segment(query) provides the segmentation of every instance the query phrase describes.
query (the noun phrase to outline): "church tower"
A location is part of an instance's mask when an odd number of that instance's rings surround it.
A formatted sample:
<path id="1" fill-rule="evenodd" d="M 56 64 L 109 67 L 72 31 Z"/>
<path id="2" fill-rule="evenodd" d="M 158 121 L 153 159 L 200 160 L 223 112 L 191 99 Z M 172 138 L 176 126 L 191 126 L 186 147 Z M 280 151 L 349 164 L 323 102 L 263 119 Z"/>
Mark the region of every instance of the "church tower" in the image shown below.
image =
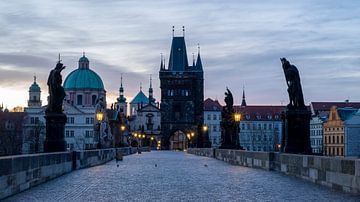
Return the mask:
<path id="1" fill-rule="evenodd" d="M 160 107 L 161 113 L 161 126 L 163 139 L 162 142 L 162 147 L 165 149 L 185 149 L 187 146 L 186 134 L 196 132 L 203 123 L 203 111 L 204 89 L 203 69 L 199 50 L 196 61 L 189 67 L 185 42 L 185 36 L 175 36 L 173 35 L 169 61 L 167 69 L 165 67 L 162 57 L 159 74 L 161 93 L 161 103 Z M 183 26 L 183 33 L 185 31 Z"/>
<path id="2" fill-rule="evenodd" d="M 127 114 L 127 104 L 126 99 L 124 95 L 123 81 L 122 74 L 121 77 L 121 85 L 119 89 L 119 97 L 117 99 L 117 108 L 119 111 L 121 113 L 126 116 Z"/>
<path id="3" fill-rule="evenodd" d="M 245 98 L 245 87 L 243 87 L 243 91 L 242 100 L 241 107 L 246 107 L 247 106 Z"/>
<path id="4" fill-rule="evenodd" d="M 40 98 L 41 92 L 41 90 L 39 86 L 36 82 L 36 76 L 34 76 L 34 81 L 32 85 L 30 86 L 29 90 L 29 94 L 28 107 L 41 107 L 42 103 Z"/>

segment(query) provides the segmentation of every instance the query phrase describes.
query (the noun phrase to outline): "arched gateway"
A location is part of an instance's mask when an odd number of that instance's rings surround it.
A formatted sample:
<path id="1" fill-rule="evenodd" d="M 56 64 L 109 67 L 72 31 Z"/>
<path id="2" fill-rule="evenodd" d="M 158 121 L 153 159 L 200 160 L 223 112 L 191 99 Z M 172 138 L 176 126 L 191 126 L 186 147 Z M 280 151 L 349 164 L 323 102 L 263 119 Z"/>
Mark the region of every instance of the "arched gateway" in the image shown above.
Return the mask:
<path id="1" fill-rule="evenodd" d="M 170 149 L 173 150 L 182 150 L 187 149 L 187 139 L 185 133 L 179 130 L 178 130 L 171 136 L 169 141 L 170 143 Z"/>

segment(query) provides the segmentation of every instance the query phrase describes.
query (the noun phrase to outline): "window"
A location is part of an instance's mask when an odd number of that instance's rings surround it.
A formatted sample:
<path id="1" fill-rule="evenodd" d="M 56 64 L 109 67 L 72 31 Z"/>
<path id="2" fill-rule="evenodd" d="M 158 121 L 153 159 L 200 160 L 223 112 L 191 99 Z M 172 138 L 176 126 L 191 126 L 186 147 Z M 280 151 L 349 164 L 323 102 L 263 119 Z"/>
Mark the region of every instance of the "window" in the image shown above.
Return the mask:
<path id="1" fill-rule="evenodd" d="M 241 127 L 242 130 L 245 130 L 245 124 L 242 124 Z"/>
<path id="2" fill-rule="evenodd" d="M 35 117 L 35 124 L 39 124 L 39 117 Z"/>
<path id="3" fill-rule="evenodd" d="M 88 138 L 89 136 L 89 131 L 85 131 L 85 137 Z"/>
<path id="4" fill-rule="evenodd" d="M 90 118 L 88 116 L 86 119 L 86 124 L 89 124 L 90 122 Z"/>
<path id="5" fill-rule="evenodd" d="M 261 130 L 261 124 L 258 124 L 258 129 Z"/>
<path id="6" fill-rule="evenodd" d="M 73 137 L 74 137 L 74 131 L 70 131 L 70 136 Z"/>
<path id="7" fill-rule="evenodd" d="M 272 124 L 268 124 L 270 125 L 268 126 L 270 131 L 272 128 Z"/>
<path id="8" fill-rule="evenodd" d="M 337 136 L 336 140 L 337 138 L 337 142 L 335 143 L 339 144 L 340 143 L 339 140 L 339 136 Z"/>
<path id="9" fill-rule="evenodd" d="M 77 95 L 77 105 L 82 105 L 83 103 L 83 96 L 81 95 Z"/>
<path id="10" fill-rule="evenodd" d="M 339 143 L 343 144 L 344 143 L 343 138 L 343 136 L 341 136 L 341 142 Z"/>
<path id="11" fill-rule="evenodd" d="M 216 114 L 213 115 L 213 120 L 216 120 L 217 118 Z"/>
<path id="12" fill-rule="evenodd" d="M 93 124 L 94 123 L 94 119 L 95 118 L 91 117 L 91 122 L 89 123 Z"/>
<path id="13" fill-rule="evenodd" d="M 96 95 L 92 95 L 92 105 L 96 105 L 97 96 Z"/>
<path id="14" fill-rule="evenodd" d="M 213 125 L 213 131 L 216 132 L 217 130 L 217 125 Z"/>
<path id="15" fill-rule="evenodd" d="M 211 116 L 212 115 L 208 114 L 207 119 L 210 120 L 211 120 Z"/>
<path id="16" fill-rule="evenodd" d="M 30 119 L 30 123 L 33 124 L 35 123 L 35 121 L 34 117 L 31 117 Z"/>
<path id="17" fill-rule="evenodd" d="M 66 137 L 69 137 L 69 131 L 67 129 L 66 131 L 65 134 L 66 132 Z"/>

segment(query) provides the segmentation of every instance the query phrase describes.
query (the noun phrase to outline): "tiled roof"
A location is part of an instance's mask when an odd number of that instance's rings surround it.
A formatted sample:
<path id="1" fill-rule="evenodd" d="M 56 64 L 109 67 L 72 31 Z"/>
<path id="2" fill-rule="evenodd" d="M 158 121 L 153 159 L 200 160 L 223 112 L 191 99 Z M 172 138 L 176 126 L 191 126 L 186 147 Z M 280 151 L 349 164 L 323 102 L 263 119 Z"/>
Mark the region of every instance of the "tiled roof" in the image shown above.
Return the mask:
<path id="1" fill-rule="evenodd" d="M 239 106 L 234 106 L 235 110 L 235 111 L 240 112 L 242 116 L 241 120 L 248 121 L 275 121 L 273 120 L 280 121 L 281 119 L 281 113 L 286 110 L 286 106 L 263 106 L 249 105 L 245 107 Z"/>
<path id="2" fill-rule="evenodd" d="M 204 111 L 220 111 L 222 110 L 222 106 L 220 104 L 217 100 L 212 100 L 211 98 L 207 98 L 204 102 Z"/>
<path id="3" fill-rule="evenodd" d="M 326 111 L 330 111 L 330 108 L 333 106 L 337 106 L 338 108 L 351 107 L 356 108 L 360 108 L 360 102 L 311 102 L 312 108 L 316 114 L 316 112 Z"/>
<path id="4" fill-rule="evenodd" d="M 141 103 L 145 104 L 149 102 L 149 100 L 144 93 L 140 90 L 140 91 L 130 103 L 131 104 L 141 104 Z"/>

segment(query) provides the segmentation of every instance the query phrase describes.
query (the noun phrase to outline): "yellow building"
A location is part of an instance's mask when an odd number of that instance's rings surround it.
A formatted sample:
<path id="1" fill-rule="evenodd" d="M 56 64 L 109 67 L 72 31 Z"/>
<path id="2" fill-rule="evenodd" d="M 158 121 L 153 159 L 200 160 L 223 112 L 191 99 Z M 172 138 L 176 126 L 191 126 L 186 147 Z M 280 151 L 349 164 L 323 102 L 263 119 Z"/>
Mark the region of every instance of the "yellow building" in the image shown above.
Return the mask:
<path id="1" fill-rule="evenodd" d="M 358 110 L 354 108 L 345 107 L 347 108 L 337 108 L 336 106 L 332 106 L 330 109 L 328 121 L 324 123 L 323 128 L 324 155 L 327 156 L 344 156 L 344 145 L 345 127 L 346 129 L 345 122 L 346 120 Z"/>

